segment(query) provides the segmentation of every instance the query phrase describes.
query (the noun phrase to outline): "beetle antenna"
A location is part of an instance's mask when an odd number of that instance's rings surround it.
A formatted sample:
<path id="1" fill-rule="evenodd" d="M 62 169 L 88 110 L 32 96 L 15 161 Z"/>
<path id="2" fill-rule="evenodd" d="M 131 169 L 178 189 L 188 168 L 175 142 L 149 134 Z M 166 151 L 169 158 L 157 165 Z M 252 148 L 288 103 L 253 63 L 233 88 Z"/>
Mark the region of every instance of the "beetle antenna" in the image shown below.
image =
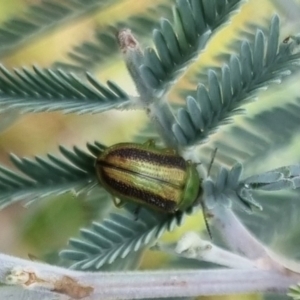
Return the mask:
<path id="1" fill-rule="evenodd" d="M 215 159 L 218 148 L 215 148 L 212 153 L 211 159 L 208 167 L 207 173 L 207 177 L 209 177 L 212 166 Z"/>

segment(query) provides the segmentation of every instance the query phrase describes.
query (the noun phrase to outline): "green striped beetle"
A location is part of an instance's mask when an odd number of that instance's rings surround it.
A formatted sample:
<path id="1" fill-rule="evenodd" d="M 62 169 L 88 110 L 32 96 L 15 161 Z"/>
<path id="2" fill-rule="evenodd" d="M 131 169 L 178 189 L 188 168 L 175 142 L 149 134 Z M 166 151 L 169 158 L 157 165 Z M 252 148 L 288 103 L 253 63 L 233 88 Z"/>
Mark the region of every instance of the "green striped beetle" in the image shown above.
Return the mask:
<path id="1" fill-rule="evenodd" d="M 105 189 L 113 195 L 115 205 L 119 207 L 127 201 L 133 202 L 143 206 L 147 206 L 155 210 L 167 213 L 173 213 L 177 211 L 183 211 L 192 205 L 202 191 L 201 186 L 201 182 L 195 165 L 190 161 L 185 161 L 174 149 L 158 148 L 153 141 L 149 141 L 144 144 L 126 143 L 117 144 L 107 148 L 100 154 L 96 161 L 96 170 L 99 181 Z"/>

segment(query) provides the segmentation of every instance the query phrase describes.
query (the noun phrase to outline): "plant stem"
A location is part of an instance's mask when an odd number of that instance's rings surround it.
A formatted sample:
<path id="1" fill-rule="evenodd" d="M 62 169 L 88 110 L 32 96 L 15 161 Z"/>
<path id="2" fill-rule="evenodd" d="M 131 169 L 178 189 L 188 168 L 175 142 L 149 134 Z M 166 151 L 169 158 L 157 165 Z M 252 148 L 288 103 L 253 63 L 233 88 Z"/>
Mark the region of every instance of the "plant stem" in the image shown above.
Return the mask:
<path id="1" fill-rule="evenodd" d="M 290 277 L 273 271 L 271 272 L 259 270 L 233 270 L 227 269 L 201 270 L 157 271 L 105 273 L 99 272 L 98 273 L 73 271 L 41 263 L 29 261 L 2 254 L 0 254 L 0 281 L 4 283 L 10 278 L 14 276 L 15 284 L 20 285 L 34 291 L 45 291 L 48 295 L 51 291 L 56 298 L 58 294 L 66 295 L 74 299 L 87 299 L 91 300 L 106 299 L 134 299 L 155 298 L 178 297 L 192 297 L 202 295 L 217 295 L 239 293 L 257 293 L 261 292 L 286 293 L 289 286 L 298 282 L 297 277 Z M 30 280 L 26 281 L 24 274 L 30 272 Z M 12 272 L 15 268 L 18 272 Z"/>
<path id="2" fill-rule="evenodd" d="M 264 245 L 259 242 L 249 231 L 241 222 L 234 213 L 231 208 L 227 208 L 221 205 L 217 205 L 209 212 L 213 217 L 213 221 L 214 225 L 221 234 L 224 240 L 230 248 L 234 251 L 244 255 L 245 256 L 250 259 L 256 259 L 261 258 L 266 256 L 266 251 Z"/>

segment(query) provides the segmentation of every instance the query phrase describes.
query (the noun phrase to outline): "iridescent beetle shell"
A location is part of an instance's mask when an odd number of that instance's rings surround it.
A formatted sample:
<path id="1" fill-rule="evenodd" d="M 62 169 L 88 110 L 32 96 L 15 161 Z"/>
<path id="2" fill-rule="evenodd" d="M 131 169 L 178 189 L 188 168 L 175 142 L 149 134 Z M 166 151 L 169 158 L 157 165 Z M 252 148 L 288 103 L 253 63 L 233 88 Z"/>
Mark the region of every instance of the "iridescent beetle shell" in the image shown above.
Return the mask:
<path id="1" fill-rule="evenodd" d="M 119 206 L 128 201 L 157 210 L 162 212 L 171 213 L 184 210 L 193 204 L 201 192 L 201 182 L 194 163 L 185 160 L 177 154 L 175 150 L 158 148 L 151 140 L 145 144 L 125 143 L 116 144 L 104 150 L 97 159 L 96 164 L 96 169 L 98 178 L 102 186 L 113 195 L 115 204 Z"/>

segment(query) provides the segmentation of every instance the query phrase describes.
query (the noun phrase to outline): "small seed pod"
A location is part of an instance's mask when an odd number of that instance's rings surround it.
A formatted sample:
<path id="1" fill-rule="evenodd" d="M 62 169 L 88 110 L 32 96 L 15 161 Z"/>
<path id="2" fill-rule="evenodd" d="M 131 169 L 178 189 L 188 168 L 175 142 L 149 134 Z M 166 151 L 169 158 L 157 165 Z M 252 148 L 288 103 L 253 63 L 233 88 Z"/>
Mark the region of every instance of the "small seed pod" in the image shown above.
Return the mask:
<path id="1" fill-rule="evenodd" d="M 96 170 L 99 181 L 104 188 L 113 195 L 115 205 L 120 206 L 128 201 L 166 213 L 172 213 L 184 210 L 193 204 L 201 192 L 201 181 L 195 166 L 192 162 L 185 160 L 177 154 L 175 150 L 158 148 L 151 140 L 145 144 L 125 143 L 116 144 L 104 150 L 97 159 L 96 164 Z"/>

